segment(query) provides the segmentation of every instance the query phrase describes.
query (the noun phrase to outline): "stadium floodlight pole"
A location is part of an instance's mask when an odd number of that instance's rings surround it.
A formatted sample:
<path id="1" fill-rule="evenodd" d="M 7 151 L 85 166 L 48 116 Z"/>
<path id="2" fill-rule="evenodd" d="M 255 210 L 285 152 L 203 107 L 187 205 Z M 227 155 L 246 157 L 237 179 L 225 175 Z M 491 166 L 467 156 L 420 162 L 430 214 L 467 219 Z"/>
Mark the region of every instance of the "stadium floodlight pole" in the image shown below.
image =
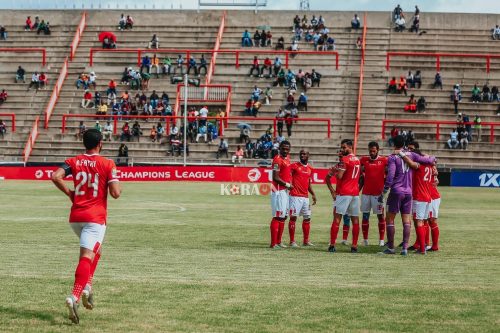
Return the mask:
<path id="1" fill-rule="evenodd" d="M 183 129 L 184 127 L 183 136 L 183 165 L 186 166 L 186 158 L 187 138 L 187 111 L 188 91 L 188 74 L 185 74 L 184 98 L 184 106 Z"/>

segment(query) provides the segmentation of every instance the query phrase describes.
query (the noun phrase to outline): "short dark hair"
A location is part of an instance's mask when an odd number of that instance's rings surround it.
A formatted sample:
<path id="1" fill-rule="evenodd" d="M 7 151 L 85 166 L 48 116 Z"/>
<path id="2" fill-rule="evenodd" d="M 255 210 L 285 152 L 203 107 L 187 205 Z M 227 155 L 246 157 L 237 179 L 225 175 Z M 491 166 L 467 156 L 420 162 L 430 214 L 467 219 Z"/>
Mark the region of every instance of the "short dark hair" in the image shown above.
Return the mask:
<path id="1" fill-rule="evenodd" d="M 344 139 L 341 141 L 341 145 L 344 144 L 345 144 L 351 147 L 353 146 L 353 143 L 351 139 Z"/>
<path id="2" fill-rule="evenodd" d="M 417 141 L 411 141 L 408 145 L 408 146 L 411 145 L 415 146 L 416 149 L 420 149 L 419 144 Z"/>
<path id="3" fill-rule="evenodd" d="M 405 138 L 401 135 L 397 135 L 394 139 L 393 141 L 396 148 L 400 148 L 404 147 L 405 143 Z"/>
<path id="4" fill-rule="evenodd" d="M 291 145 L 289 141 L 285 140 L 284 140 L 280 143 L 279 147 L 284 146 L 282 145 L 287 145 L 291 147 Z"/>
<path id="5" fill-rule="evenodd" d="M 83 142 L 86 149 L 89 150 L 96 148 L 102 140 L 103 139 L 102 134 L 98 129 L 89 129 L 84 132 L 83 137 Z"/>
<path id="6" fill-rule="evenodd" d="M 378 151 L 379 149 L 379 144 L 377 142 L 373 141 L 371 141 L 370 143 L 369 141 L 368 148 L 376 147 Z"/>

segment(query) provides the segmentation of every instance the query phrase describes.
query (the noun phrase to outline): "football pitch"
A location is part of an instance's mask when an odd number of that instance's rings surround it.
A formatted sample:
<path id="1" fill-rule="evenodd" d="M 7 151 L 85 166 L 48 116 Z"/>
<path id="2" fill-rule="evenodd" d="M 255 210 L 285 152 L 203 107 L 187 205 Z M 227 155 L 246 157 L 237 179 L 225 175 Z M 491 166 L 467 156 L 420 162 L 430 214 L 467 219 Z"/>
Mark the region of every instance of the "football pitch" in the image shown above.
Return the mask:
<path id="1" fill-rule="evenodd" d="M 338 245 L 338 252 L 333 254 L 326 252 L 332 216 L 331 199 L 325 185 L 315 185 L 319 203 L 313 209 L 311 240 L 316 246 L 308 248 L 269 250 L 270 197 L 246 196 L 220 196 L 220 183 L 122 183 L 123 193 L 121 199 L 109 201 L 109 223 L 102 256 L 94 281 L 96 307 L 92 312 L 80 307 L 80 325 L 70 325 L 63 300 L 71 291 L 78 254 L 78 240 L 67 224 L 70 202 L 49 182 L 1 181 L 0 188 L 0 332 L 372 332 L 498 332 L 500 325 L 500 195 L 499 189 L 440 188 L 443 199 L 440 212 L 440 251 L 423 256 L 411 254 L 407 257 L 378 255 L 376 218 L 372 216 L 370 228 L 370 247 L 360 246 L 360 254 L 349 254 L 349 247 Z M 396 242 L 401 241 L 402 229 L 399 219 L 396 228 Z M 296 239 L 301 242 L 302 232 L 298 222 Z M 284 240 L 289 240 L 285 229 Z"/>

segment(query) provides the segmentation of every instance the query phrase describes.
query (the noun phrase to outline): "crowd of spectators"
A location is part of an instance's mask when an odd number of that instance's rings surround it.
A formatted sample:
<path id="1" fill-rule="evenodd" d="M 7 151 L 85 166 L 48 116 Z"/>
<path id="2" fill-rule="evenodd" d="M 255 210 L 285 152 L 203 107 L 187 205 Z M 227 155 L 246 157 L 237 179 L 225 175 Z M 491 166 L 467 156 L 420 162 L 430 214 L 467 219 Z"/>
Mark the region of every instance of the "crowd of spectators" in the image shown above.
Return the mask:
<path id="1" fill-rule="evenodd" d="M 394 8 L 392 15 L 394 26 L 394 30 L 397 32 L 404 32 L 407 28 L 406 26 L 407 22 L 404 11 L 399 4 Z M 409 32 L 419 33 L 420 25 L 420 9 L 415 5 L 415 11 L 413 16 L 410 20 L 408 20 L 412 22 L 410 29 L 409 27 Z"/>
<path id="2" fill-rule="evenodd" d="M 50 25 L 49 21 L 45 21 L 44 19 L 40 20 L 41 19 L 37 16 L 36 16 L 34 21 L 31 20 L 31 16 L 27 16 L 24 27 L 25 32 L 26 31 L 36 31 L 38 35 L 39 34 L 42 33 L 45 35 L 49 35 L 51 34 Z"/>
<path id="3" fill-rule="evenodd" d="M 130 30 L 133 28 L 134 22 L 133 18 L 129 15 L 125 16 L 122 12 L 118 25 L 118 30 Z"/>

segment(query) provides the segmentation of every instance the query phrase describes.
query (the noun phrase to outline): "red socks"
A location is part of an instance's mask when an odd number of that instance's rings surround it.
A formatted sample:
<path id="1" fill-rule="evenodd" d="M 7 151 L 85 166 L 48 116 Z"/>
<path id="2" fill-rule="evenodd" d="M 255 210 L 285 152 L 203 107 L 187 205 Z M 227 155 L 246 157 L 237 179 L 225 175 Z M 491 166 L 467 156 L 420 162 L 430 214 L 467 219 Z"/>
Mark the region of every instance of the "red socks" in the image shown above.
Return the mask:
<path id="1" fill-rule="evenodd" d="M 282 242 L 282 236 L 284 231 L 285 225 L 285 221 L 278 221 L 278 231 L 277 244 L 281 244 Z"/>
<path id="2" fill-rule="evenodd" d="M 80 260 L 75 272 L 75 280 L 73 289 L 72 294 L 77 302 L 81 295 L 83 289 L 89 280 L 92 262 L 91 262 L 90 258 L 82 257 Z"/>
<path id="3" fill-rule="evenodd" d="M 384 218 L 379 219 L 378 225 L 379 233 L 379 240 L 384 240 L 385 238 L 386 222 Z"/>
<path id="4" fill-rule="evenodd" d="M 439 248 L 439 228 L 437 223 L 436 222 L 432 222 L 430 223 L 432 242 L 432 250 L 437 251 Z"/>
<path id="5" fill-rule="evenodd" d="M 345 225 L 344 223 L 343 228 L 343 238 L 341 239 L 346 240 L 348 239 L 348 237 L 350 227 L 349 225 Z"/>
<path id="6" fill-rule="evenodd" d="M 359 234 L 360 228 L 359 223 L 353 223 L 352 228 L 352 247 L 356 248 L 358 243 Z"/>
<path id="7" fill-rule="evenodd" d="M 290 239 L 290 243 L 291 243 L 295 242 L 295 238 L 294 240 L 295 234 L 295 230 L 296 222 L 290 220 L 288 226 Z"/>
<path id="8" fill-rule="evenodd" d="M 92 262 L 90 269 L 90 274 L 88 284 L 91 285 L 92 285 L 92 282 L 94 274 L 100 258 L 100 253 L 95 253 L 94 259 Z"/>
<path id="9" fill-rule="evenodd" d="M 279 225 L 279 221 L 274 218 L 273 218 L 270 225 L 271 241 L 271 247 L 273 247 L 278 244 L 278 235 Z"/>
<path id="10" fill-rule="evenodd" d="M 335 223 L 333 220 L 330 233 L 330 245 L 334 246 L 336 243 L 336 241 L 339 229 L 339 223 Z M 345 224 L 344 227 L 345 229 Z"/>
<path id="11" fill-rule="evenodd" d="M 307 222 L 302 222 L 302 228 L 304 240 L 304 244 L 308 243 L 309 241 L 310 226 L 310 222 L 309 221 Z"/>
<path id="12" fill-rule="evenodd" d="M 426 220 L 424 223 L 425 239 L 425 244 L 428 245 L 430 244 L 430 227 L 428 222 Z"/>
<path id="13" fill-rule="evenodd" d="M 368 239 L 369 225 L 369 221 L 364 219 L 362 221 L 362 227 L 363 239 L 366 240 Z M 353 229 L 354 231 L 354 226 Z"/>
<path id="14" fill-rule="evenodd" d="M 418 247 L 421 253 L 425 253 L 425 231 L 426 227 L 423 225 L 416 227 L 417 239 L 416 243 L 418 243 Z"/>

